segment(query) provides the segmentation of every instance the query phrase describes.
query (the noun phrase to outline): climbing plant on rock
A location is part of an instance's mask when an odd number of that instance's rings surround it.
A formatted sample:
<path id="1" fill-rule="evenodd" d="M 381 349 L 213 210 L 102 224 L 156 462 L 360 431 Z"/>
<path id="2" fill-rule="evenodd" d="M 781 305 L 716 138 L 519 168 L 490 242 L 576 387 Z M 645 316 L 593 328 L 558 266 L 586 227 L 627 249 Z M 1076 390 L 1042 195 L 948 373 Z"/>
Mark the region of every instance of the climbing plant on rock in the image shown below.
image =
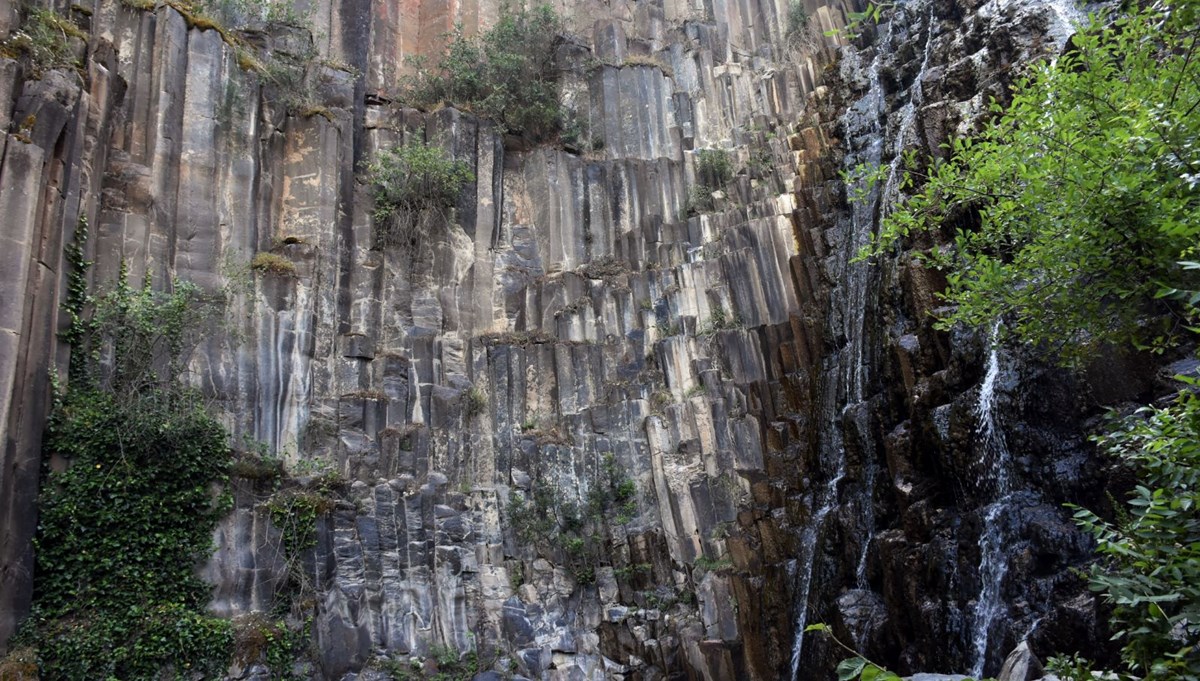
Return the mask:
<path id="1" fill-rule="evenodd" d="M 230 623 L 204 612 L 212 587 L 196 577 L 196 567 L 210 551 L 213 525 L 231 507 L 230 495 L 219 491 L 227 476 L 230 459 L 226 430 L 206 412 L 199 397 L 172 379 L 193 320 L 202 318 L 190 304 L 198 292 L 191 286 L 177 286 L 171 294 L 129 287 L 124 268 L 115 288 L 103 296 L 87 296 L 82 241 L 86 236 L 86 223 L 81 221 L 67 260 L 75 268 L 68 283 L 67 313 L 72 322 L 65 339 L 73 346 L 71 384 L 58 394 L 45 439 L 46 477 L 39 502 L 34 605 L 19 640 L 36 649 L 41 678 L 71 680 L 218 677 L 229 661 L 232 639 Z"/>

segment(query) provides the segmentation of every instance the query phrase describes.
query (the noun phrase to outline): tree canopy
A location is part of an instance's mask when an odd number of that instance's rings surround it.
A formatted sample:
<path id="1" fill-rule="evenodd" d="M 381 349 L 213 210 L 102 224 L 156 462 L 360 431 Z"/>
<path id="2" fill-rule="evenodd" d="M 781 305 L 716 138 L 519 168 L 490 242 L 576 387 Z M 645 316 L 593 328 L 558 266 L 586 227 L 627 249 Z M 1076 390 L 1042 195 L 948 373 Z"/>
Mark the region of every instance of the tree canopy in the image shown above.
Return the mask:
<path id="1" fill-rule="evenodd" d="M 1159 294 L 1172 289 L 1194 289 L 1196 272 L 1180 267 L 1179 261 L 1194 258 L 1200 233 L 1200 56 L 1195 51 L 1198 29 L 1196 0 L 1172 0 L 1125 12 L 1115 19 L 1097 18 L 1075 35 L 1065 55 L 1036 64 L 1015 85 L 1012 103 L 1005 109 L 993 101 L 993 117 L 978 136 L 953 140 L 947 160 L 907 158 L 901 187 L 918 189 L 885 218 L 879 235 L 866 254 L 876 255 L 914 233 L 941 231 L 951 243 L 930 248 L 924 256 L 947 272 L 949 285 L 943 296 L 955 307 L 939 322 L 946 327 L 962 321 L 978 327 L 1000 318 L 1022 339 L 1065 351 L 1065 358 L 1102 342 L 1131 341 L 1142 347 L 1164 347 L 1184 331 L 1186 310 Z"/>

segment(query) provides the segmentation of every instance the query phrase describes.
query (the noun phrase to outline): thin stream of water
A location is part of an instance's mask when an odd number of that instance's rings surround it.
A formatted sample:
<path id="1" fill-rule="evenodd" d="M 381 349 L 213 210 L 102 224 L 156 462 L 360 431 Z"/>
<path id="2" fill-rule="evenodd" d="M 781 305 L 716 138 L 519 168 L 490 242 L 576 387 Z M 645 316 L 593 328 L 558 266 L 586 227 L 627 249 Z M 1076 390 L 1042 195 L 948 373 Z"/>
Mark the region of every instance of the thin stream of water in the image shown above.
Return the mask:
<path id="1" fill-rule="evenodd" d="M 908 145 L 910 133 L 915 127 L 918 109 L 923 101 L 922 82 L 928 68 L 933 49 L 933 11 L 931 7 L 925 21 L 926 37 L 921 65 L 908 90 L 908 102 L 902 107 L 900 124 L 893 149 L 894 154 L 882 192 L 873 198 L 873 203 L 878 203 L 880 220 L 898 198 L 899 186 L 898 177 L 903 158 L 903 153 Z M 866 498 L 862 502 L 861 512 L 865 534 L 856 568 L 856 584 L 858 588 L 867 588 L 866 571 L 870 545 L 870 537 L 874 534 L 876 522 L 873 495 L 879 466 L 871 455 L 870 447 L 866 447 L 868 457 L 864 464 L 864 485 Z M 878 93 L 874 103 L 882 115 L 882 86 L 880 82 L 879 61 L 878 56 L 872 65 L 871 91 Z M 861 366 L 864 360 L 862 353 L 862 339 L 866 336 L 865 321 L 860 312 L 856 336 L 861 340 L 854 361 Z M 862 401 L 864 392 L 863 377 L 861 371 L 855 377 L 857 382 L 853 386 L 850 405 Z M 871 232 L 870 228 L 862 230 L 855 224 L 856 239 L 866 244 Z M 859 433 L 868 433 L 867 424 L 860 424 Z M 866 303 L 864 295 L 858 310 L 865 310 Z M 876 133 L 882 141 L 882 131 L 876 123 Z M 876 205 L 870 205 L 871 213 L 875 213 Z M 878 163 L 878 157 L 872 161 Z"/>
<path id="2" fill-rule="evenodd" d="M 980 389 L 976 412 L 978 419 L 978 432 L 982 437 L 987 464 L 987 479 L 994 487 L 995 501 L 985 508 L 983 529 L 979 540 L 980 554 L 980 590 L 973 613 L 972 640 L 973 657 L 971 675 L 981 679 L 986 665 L 991 625 L 1002 612 L 1004 606 L 1001 587 L 1009 566 L 1009 561 L 1006 549 L 1007 539 L 1004 535 L 1003 515 L 1010 509 L 1013 496 L 1011 478 L 1011 456 L 1006 443 L 997 405 L 997 387 L 1001 374 L 999 347 L 1000 322 L 993 325 L 989 337 L 989 353 L 986 373 Z"/>
<path id="3" fill-rule="evenodd" d="M 848 342 L 835 370 L 836 383 L 827 389 L 822 411 L 822 422 L 826 430 L 826 446 L 822 447 L 822 462 L 834 461 L 835 472 L 818 491 L 813 501 L 817 508 L 801 538 L 801 566 L 797 569 L 795 634 L 792 648 L 791 679 L 797 681 L 804 640 L 804 630 L 808 623 L 808 604 L 820 530 L 829 514 L 838 506 L 838 488 L 846 474 L 847 464 L 840 417 L 850 406 L 861 402 L 865 384 L 864 339 L 865 310 L 867 301 L 869 269 L 865 263 L 852 263 L 852 258 L 869 243 L 879 192 L 873 187 L 871 197 L 853 205 L 850 235 L 841 255 L 843 276 L 842 317 Z M 869 88 L 867 93 L 848 115 L 859 115 L 861 123 L 854 128 L 862 129 L 871 138 L 861 161 L 877 167 L 883 152 L 883 132 L 880 120 L 884 100 L 880 74 L 884 51 L 878 48 L 868 69 Z M 894 23 L 890 23 L 884 44 L 890 42 Z M 836 409 L 839 395 L 845 400 L 843 409 Z"/>

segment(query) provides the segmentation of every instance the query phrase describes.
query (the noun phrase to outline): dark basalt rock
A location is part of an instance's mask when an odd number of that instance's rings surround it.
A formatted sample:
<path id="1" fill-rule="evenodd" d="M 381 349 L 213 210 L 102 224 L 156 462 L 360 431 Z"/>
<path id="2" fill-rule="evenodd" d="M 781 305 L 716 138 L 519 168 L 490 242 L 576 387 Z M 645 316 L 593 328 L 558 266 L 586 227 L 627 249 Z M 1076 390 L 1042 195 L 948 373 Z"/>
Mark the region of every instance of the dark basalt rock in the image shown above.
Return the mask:
<path id="1" fill-rule="evenodd" d="M 314 32 L 276 27 L 249 37 L 252 46 L 303 55 L 315 38 L 314 111 L 288 111 L 274 85 L 245 70 L 218 32 L 190 28 L 177 10 L 96 3 L 85 68 L 31 78 L 11 59 L 0 62 L 0 210 L 6 221 L 0 240 L 0 530 L 0 643 L 29 607 L 32 532 L 49 369 L 66 365 L 55 339 L 63 281 L 61 249 L 81 213 L 90 219 L 96 285 L 110 284 L 125 261 L 132 280 L 184 278 L 213 291 L 234 282 L 225 327 L 208 330 L 191 357 L 191 374 L 238 438 L 261 440 L 304 483 L 332 471 L 347 482 L 301 563 L 313 586 L 314 679 L 384 679 L 371 660 L 427 658 L 437 649 L 474 650 L 522 678 L 744 679 L 824 678 L 842 652 L 810 635 L 792 668 L 798 627 L 820 620 L 900 672 L 965 670 L 975 663 L 971 621 L 981 593 L 981 533 L 1003 530 L 1007 571 L 999 590 L 1005 622 L 990 629 L 986 671 L 1026 635 L 1034 653 L 1103 648 L 1097 606 L 1074 573 L 1091 549 L 1060 506 L 1067 499 L 1102 503 L 1110 482 L 1085 436 L 1102 403 L 1141 399 L 1156 389 L 1152 363 L 1114 357 L 1080 381 L 1006 348 L 991 396 L 1013 460 L 1010 511 L 988 526 L 987 507 L 998 500 L 977 408 L 991 350 L 980 332 L 932 328 L 945 278 L 902 255 L 869 264 L 853 260 L 893 193 L 850 206 L 841 173 L 864 161 L 888 165 L 903 147 L 940 155 L 939 144 L 978 125 L 988 96 L 1005 97 L 1017 68 L 1066 39 L 1053 7 L 1028 0 L 1000 12 L 981 2 L 922 0 L 894 8 L 853 45 L 822 32 L 843 27 L 850 4 L 806 5 L 814 33 L 806 49 L 782 49 L 787 2 L 712 3 L 710 17 L 677 0 L 566 3 L 572 39 L 560 49 L 565 102 L 588 128 L 568 149 L 508 140 L 491 124 L 450 106 L 426 113 L 392 104 L 404 56 L 437 54 L 456 21 L 470 31 L 495 19 L 496 0 L 418 0 L 400 3 L 320 3 Z M 381 147 L 425 140 L 468 162 L 476 176 L 453 211 L 426 222 L 413 242 L 378 249 L 362 164 Z M 218 550 L 202 573 L 216 585 L 212 610 L 223 615 L 270 611 L 288 571 L 257 489 L 237 487 L 237 507 L 216 532 Z M 635 486 L 629 506 L 602 515 L 586 537 L 594 582 L 569 568 L 560 533 L 529 546 L 511 528 L 511 501 L 543 483 L 581 510 L 613 466 Z M 735 174 L 706 213 L 688 209 L 701 149 L 726 149 Z M 295 264 L 295 276 L 255 276 L 247 264 L 266 251 Z M 268 673 L 251 664 L 238 679 Z"/>

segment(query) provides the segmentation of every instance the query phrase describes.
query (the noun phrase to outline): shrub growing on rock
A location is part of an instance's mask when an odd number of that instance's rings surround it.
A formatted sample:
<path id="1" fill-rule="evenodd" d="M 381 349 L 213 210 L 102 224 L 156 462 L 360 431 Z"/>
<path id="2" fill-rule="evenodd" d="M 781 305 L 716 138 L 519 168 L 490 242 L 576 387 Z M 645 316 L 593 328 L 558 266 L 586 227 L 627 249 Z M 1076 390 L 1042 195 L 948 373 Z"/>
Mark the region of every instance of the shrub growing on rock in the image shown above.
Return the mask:
<path id="1" fill-rule="evenodd" d="M 1195 115 L 1200 96 L 1195 49 L 1198 10 L 1194 0 L 1154 3 L 1117 18 L 1110 26 L 1098 22 L 1074 35 L 1071 50 L 1056 61 L 1038 64 L 1016 86 L 1009 108 L 993 103 L 994 118 L 978 137 L 954 139 L 949 160 L 911 161 L 902 182 L 909 186 L 924 180 L 924 185 L 887 218 L 871 253 L 879 253 L 909 235 L 940 230 L 953 234 L 953 248 L 933 248 L 928 259 L 948 272 L 949 286 L 943 297 L 956 306 L 942 321 L 944 328 L 959 322 L 982 327 L 1001 317 L 1020 338 L 1071 354 L 1102 342 L 1129 342 L 1161 349 L 1183 332 L 1177 308 L 1154 296 L 1163 287 L 1196 288 L 1196 274 L 1179 268 L 1176 261 L 1193 258 L 1200 233 L 1200 116 Z M 891 173 L 886 166 L 872 176 L 878 180 Z"/>
<path id="2" fill-rule="evenodd" d="M 690 189 L 684 211 L 688 216 L 712 211 L 716 208 L 712 193 L 720 190 L 733 179 L 734 171 L 729 152 L 722 149 L 701 149 L 696 152 L 696 184 Z"/>
<path id="3" fill-rule="evenodd" d="M 27 57 L 29 66 L 35 75 L 45 70 L 56 68 L 79 68 L 81 65 L 71 39 L 87 42 L 88 35 L 71 21 L 51 10 L 39 8 L 31 8 L 22 23 L 10 36 L 0 43 L 0 56 L 11 58 Z"/>
<path id="4" fill-rule="evenodd" d="M 367 165 L 367 173 L 374 187 L 374 217 L 376 229 L 375 238 L 377 247 L 409 243 L 415 235 L 415 227 L 432 213 L 440 215 L 454 206 L 464 186 L 475 179 L 467 163 L 450 158 L 443 149 L 417 142 L 409 143 L 380 151 L 375 160 Z"/>
<path id="5" fill-rule="evenodd" d="M 1147 407 L 1117 423 L 1110 433 L 1096 439 L 1103 448 L 1136 473 L 1139 482 L 1127 501 L 1128 507 L 1115 524 L 1106 522 L 1090 511 L 1078 508 L 1075 520 L 1095 534 L 1102 560 L 1091 568 L 1091 587 L 1114 606 L 1111 622 L 1122 645 L 1125 664 L 1148 678 L 1200 678 L 1200 541 L 1200 395 L 1185 389 L 1171 405 L 1161 408 Z"/>
<path id="6" fill-rule="evenodd" d="M 467 37 L 460 26 L 452 33 L 448 48 L 438 64 L 431 69 L 421 60 L 413 61 L 417 74 L 402 81 L 403 98 L 411 105 L 428 110 L 445 103 L 469 110 L 494 121 L 506 132 L 535 140 L 546 140 L 557 134 L 562 121 L 558 72 L 554 56 L 563 30 L 562 20 L 549 5 L 540 5 L 528 10 L 516 8 L 513 3 L 503 3 L 499 22 L 479 37 Z"/>

